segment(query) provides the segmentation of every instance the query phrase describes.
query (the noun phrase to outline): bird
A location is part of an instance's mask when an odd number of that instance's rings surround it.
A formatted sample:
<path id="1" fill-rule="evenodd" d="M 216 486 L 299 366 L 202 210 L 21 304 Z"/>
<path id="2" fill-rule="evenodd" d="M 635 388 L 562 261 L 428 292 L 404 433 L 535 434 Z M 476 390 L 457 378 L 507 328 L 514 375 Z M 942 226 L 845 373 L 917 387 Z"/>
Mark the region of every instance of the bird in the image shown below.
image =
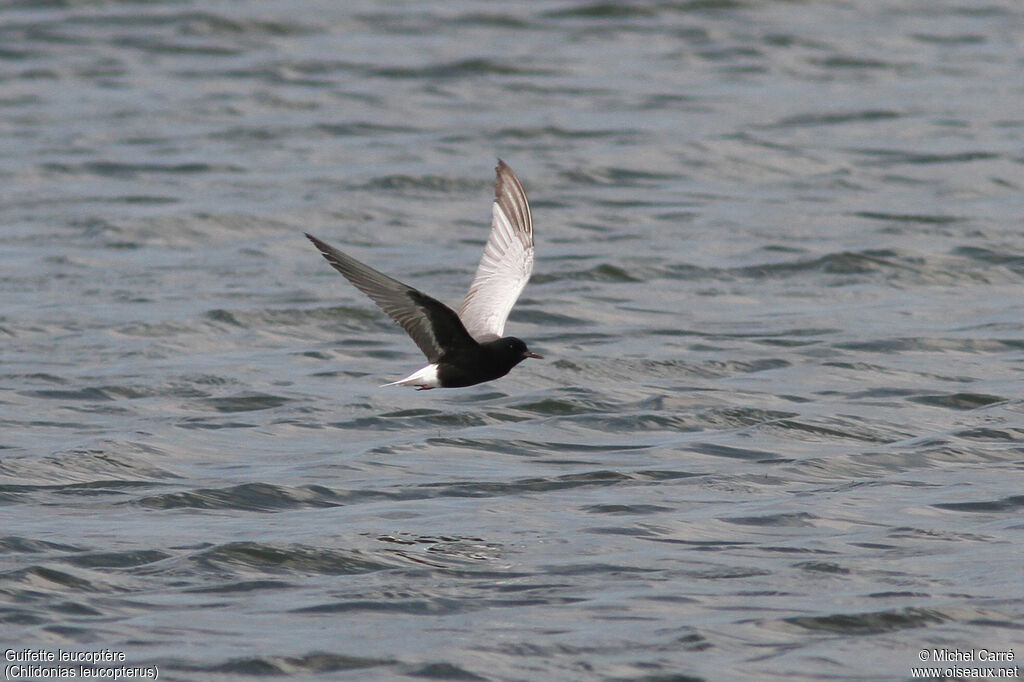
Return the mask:
<path id="1" fill-rule="evenodd" d="M 307 237 L 329 263 L 403 328 L 428 359 L 427 365 L 403 378 L 381 386 L 411 386 L 419 390 L 468 387 L 503 377 L 514 367 L 527 358 L 543 359 L 542 355 L 530 351 L 525 342 L 515 337 L 503 335 L 507 318 L 532 273 L 534 258 L 534 241 L 531 211 L 522 184 L 509 166 L 498 158 L 494 191 L 491 230 L 474 278 L 457 314 L 450 307 L 419 290 L 382 273 L 308 233 Z"/>

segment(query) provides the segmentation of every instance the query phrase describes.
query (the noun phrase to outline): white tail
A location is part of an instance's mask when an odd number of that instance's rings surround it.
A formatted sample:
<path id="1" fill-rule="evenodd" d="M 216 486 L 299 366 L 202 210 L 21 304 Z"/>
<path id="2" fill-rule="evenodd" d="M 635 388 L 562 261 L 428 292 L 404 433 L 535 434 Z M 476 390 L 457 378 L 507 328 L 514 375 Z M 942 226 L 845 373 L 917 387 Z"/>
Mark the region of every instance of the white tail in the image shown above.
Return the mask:
<path id="1" fill-rule="evenodd" d="M 420 369 L 406 377 L 397 381 L 384 384 L 381 387 L 399 385 L 414 386 L 420 390 L 428 390 L 434 388 L 440 387 L 437 364 L 430 364 Z"/>

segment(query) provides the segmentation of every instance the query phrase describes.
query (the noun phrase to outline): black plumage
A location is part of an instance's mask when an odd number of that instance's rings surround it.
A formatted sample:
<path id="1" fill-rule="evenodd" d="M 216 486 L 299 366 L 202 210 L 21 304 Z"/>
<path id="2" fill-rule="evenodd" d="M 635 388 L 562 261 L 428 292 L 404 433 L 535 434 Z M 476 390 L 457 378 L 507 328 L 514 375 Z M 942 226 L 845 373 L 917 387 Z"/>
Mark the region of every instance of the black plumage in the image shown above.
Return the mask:
<path id="1" fill-rule="evenodd" d="M 502 336 L 507 316 L 531 274 L 534 250 L 531 214 L 523 187 L 507 164 L 499 160 L 496 170 L 495 199 L 492 209 L 492 229 L 474 280 L 458 314 L 443 303 L 420 291 L 382 273 L 307 233 L 308 237 L 331 265 L 370 298 L 405 330 L 431 363 L 405 378 L 387 385 L 412 385 L 419 389 L 464 387 L 496 379 L 506 374 L 524 359 L 543 357 L 530 351 L 519 338 Z"/>

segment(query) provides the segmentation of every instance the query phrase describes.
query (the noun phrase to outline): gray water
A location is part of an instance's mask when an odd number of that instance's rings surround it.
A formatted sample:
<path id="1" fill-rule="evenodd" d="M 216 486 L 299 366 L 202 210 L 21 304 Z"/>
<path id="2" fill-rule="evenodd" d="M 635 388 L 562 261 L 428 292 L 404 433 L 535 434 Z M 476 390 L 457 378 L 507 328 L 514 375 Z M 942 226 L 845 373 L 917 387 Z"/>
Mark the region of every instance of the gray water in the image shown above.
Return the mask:
<path id="1" fill-rule="evenodd" d="M 1012 0 L 586 2 L 243 2 L 26 0 L 5 3 L 0 13 L 0 637 L 4 649 L 123 652 L 126 665 L 157 668 L 161 680 L 292 679 L 627 680 L 910 679 L 923 650 L 1010 651 L 1024 657 L 1024 402 L 1020 396 L 1024 353 L 1024 8 Z M 520 174 L 532 201 L 537 237 L 536 273 L 506 327 L 547 359 L 527 361 L 498 382 L 447 392 L 378 387 L 424 364 L 413 343 L 318 255 L 301 234 L 305 229 L 453 305 L 462 299 L 487 235 L 494 162 L 500 155 Z"/>

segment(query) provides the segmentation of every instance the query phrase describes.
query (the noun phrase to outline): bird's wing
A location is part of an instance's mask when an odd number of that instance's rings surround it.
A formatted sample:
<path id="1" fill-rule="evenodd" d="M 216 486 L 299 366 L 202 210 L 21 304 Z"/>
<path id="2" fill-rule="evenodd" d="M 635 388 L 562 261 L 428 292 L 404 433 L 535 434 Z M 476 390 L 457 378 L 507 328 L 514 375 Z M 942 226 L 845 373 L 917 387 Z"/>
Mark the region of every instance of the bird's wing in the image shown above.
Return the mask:
<path id="1" fill-rule="evenodd" d="M 459 316 L 470 335 L 478 341 L 485 341 L 502 336 L 507 318 L 532 273 L 534 257 L 534 244 L 531 212 L 523 187 L 510 167 L 499 159 L 496 169 L 495 198 L 492 208 L 492 228 L 473 282 L 461 306 Z"/>
<path id="2" fill-rule="evenodd" d="M 436 362 L 447 350 L 474 342 L 453 310 L 435 299 L 378 271 L 307 233 L 308 237 L 331 265 L 371 299 L 406 331 L 430 362 Z"/>

